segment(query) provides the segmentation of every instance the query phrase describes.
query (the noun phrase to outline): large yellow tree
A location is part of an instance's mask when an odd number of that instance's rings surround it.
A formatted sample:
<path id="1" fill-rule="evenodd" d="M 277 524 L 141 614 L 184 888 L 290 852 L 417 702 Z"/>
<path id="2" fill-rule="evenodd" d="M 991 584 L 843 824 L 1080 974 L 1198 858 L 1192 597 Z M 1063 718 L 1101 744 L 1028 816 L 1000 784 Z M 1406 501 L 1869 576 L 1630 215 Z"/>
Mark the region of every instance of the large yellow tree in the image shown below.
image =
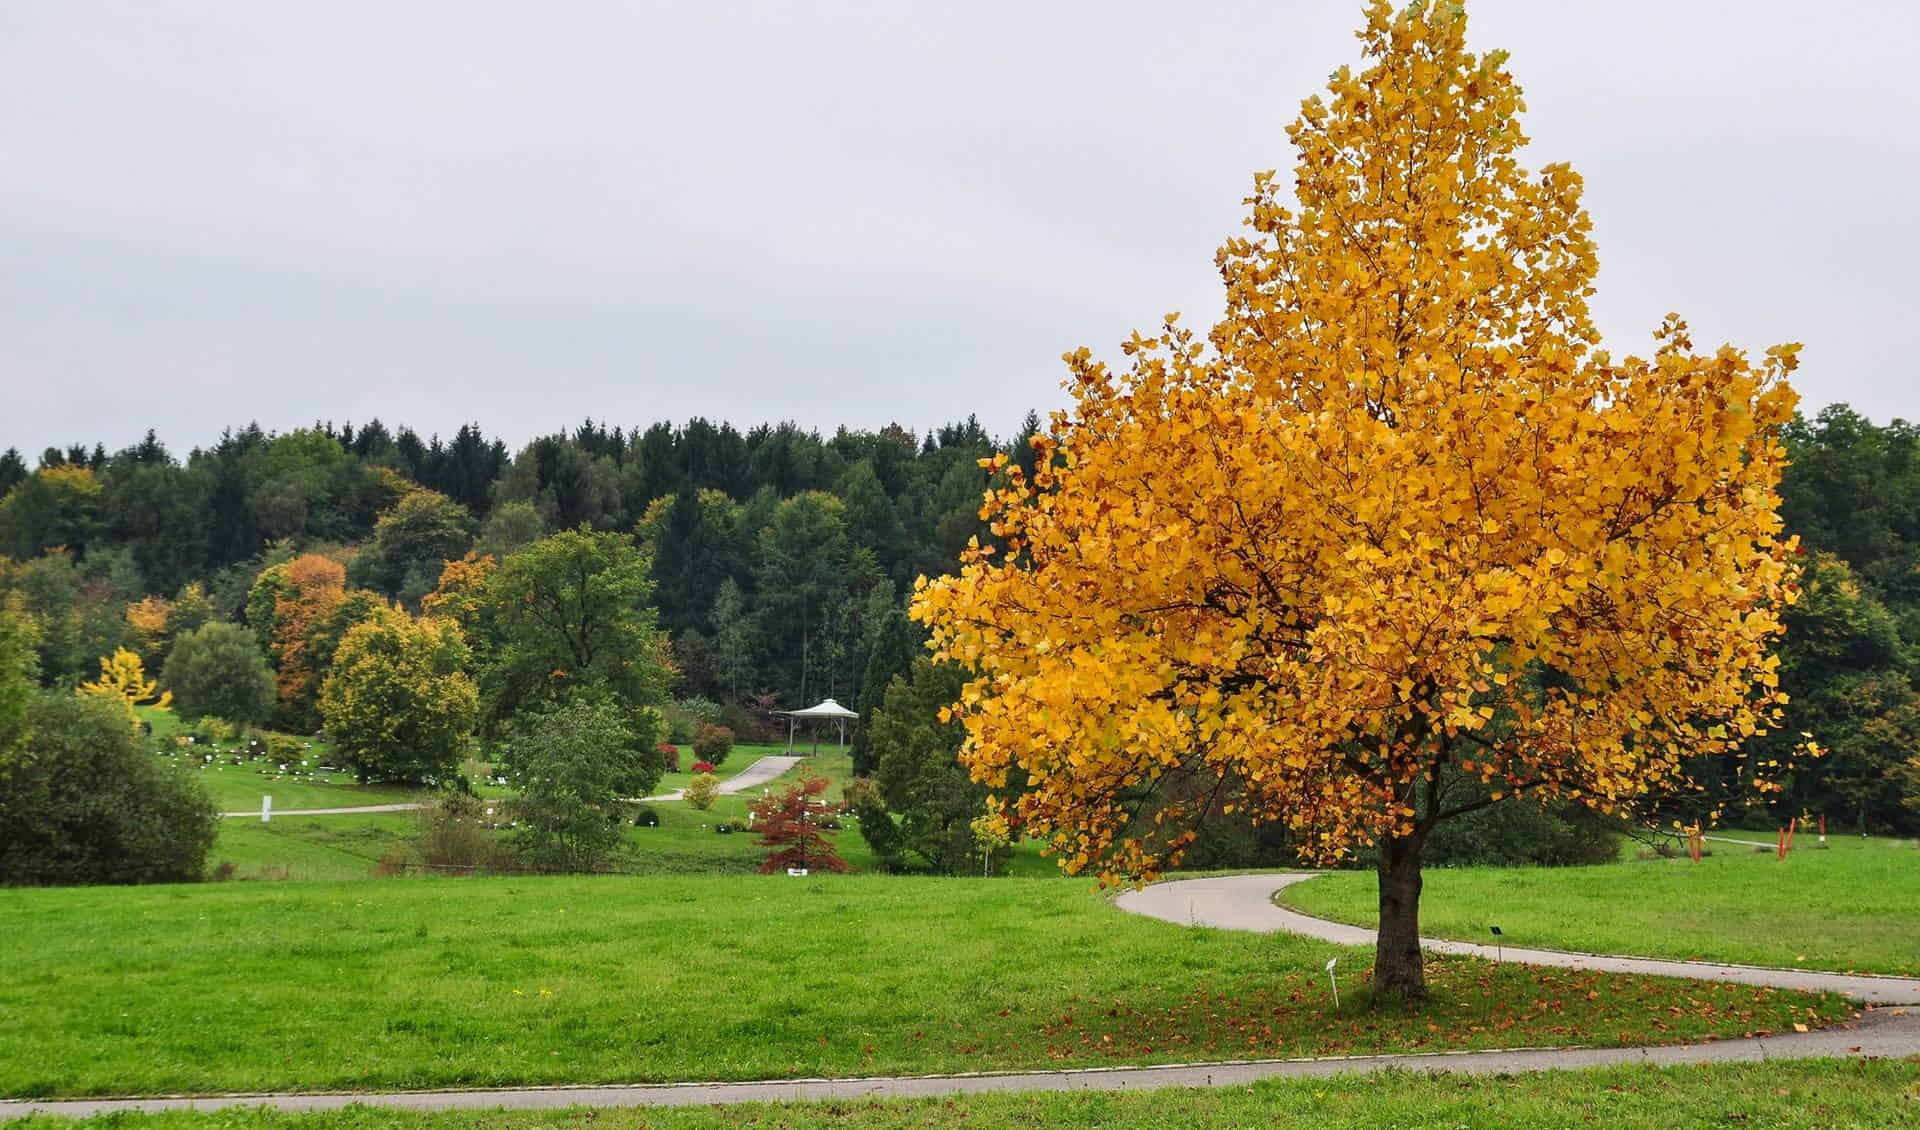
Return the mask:
<path id="1" fill-rule="evenodd" d="M 1729 751 L 1773 721 L 1780 700 L 1770 648 L 1796 576 L 1775 507 L 1796 346 L 1697 353 L 1677 317 L 1660 327 L 1650 358 L 1602 352 L 1587 306 L 1597 264 L 1579 178 L 1568 166 L 1520 167 L 1522 99 L 1501 53 L 1470 54 L 1460 5 L 1422 0 L 1399 11 L 1379 0 L 1366 9 L 1363 71 L 1340 70 L 1287 131 L 1299 155 L 1292 184 L 1256 175 L 1246 231 L 1219 249 L 1227 314 L 1204 338 L 1176 323 L 1124 344 L 1129 366 L 1113 372 L 1084 350 L 1068 355 L 1074 410 L 1054 416 L 1030 479 L 996 456 L 1002 480 L 983 505 L 998 545 L 970 549 L 959 574 L 919 584 L 914 605 L 938 655 L 974 672 L 957 709 L 968 730 L 961 760 L 990 786 L 1023 768 L 1031 785 L 1016 811 L 1029 830 L 1052 839 L 1066 869 L 1140 881 L 1178 857 L 1200 805 L 1223 803 L 1287 825 L 1312 857 L 1372 848 L 1379 862 L 1380 919 L 1375 986 L 1408 999 L 1426 992 L 1417 940 L 1422 846 L 1437 822 L 1509 797 L 1570 798 L 1610 812 L 1683 780 L 1683 759 Z"/>

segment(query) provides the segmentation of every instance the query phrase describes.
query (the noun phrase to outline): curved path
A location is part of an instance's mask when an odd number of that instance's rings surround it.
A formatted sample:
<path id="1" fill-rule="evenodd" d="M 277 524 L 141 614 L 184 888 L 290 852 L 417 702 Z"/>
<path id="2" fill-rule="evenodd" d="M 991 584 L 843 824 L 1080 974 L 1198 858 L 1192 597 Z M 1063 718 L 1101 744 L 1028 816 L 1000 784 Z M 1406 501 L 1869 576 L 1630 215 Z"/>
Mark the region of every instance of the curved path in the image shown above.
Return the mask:
<path id="1" fill-rule="evenodd" d="M 717 791 L 720 795 L 732 795 L 763 785 L 784 775 L 806 758 L 795 756 L 763 756 L 739 773 L 719 784 Z M 684 788 L 667 793 L 640 798 L 645 801 L 662 801 L 683 799 Z"/>
<path id="2" fill-rule="evenodd" d="M 1262 1079 L 1390 1070 L 1494 1074 L 1635 1064 L 1662 1066 L 1856 1056 L 1886 1058 L 1920 1055 L 1920 1009 L 1872 1008 L 1852 1023 L 1812 1032 L 1635 1048 L 1544 1048 L 1243 1061 L 1073 1070 L 924 1076 L 361 1093 L 258 1094 L 99 1100 L 0 1100 L 0 1121 L 40 1113 L 78 1117 L 118 1112 L 266 1107 L 284 1111 L 319 1111 L 362 1105 L 419 1110 L 685 1106 L 745 1103 L 926 1097 L 1003 1092 L 1113 1090 L 1244 1085 Z M 1175 923 L 1267 932 L 1286 930 L 1344 945 L 1371 945 L 1372 931 L 1305 916 L 1273 905 L 1273 893 L 1312 874 L 1238 876 L 1168 882 L 1120 896 L 1120 908 Z M 1920 980 L 1603 956 L 1544 950 L 1504 949 L 1503 959 L 1598 970 L 1729 980 L 1786 988 L 1838 991 L 1868 1003 L 1920 1002 Z M 1491 947 L 1423 939 L 1423 945 L 1440 952 L 1493 956 Z"/>
<path id="3" fill-rule="evenodd" d="M 1318 877 L 1313 873 L 1289 874 L 1243 875 L 1165 882 L 1120 895 L 1116 903 L 1121 909 L 1180 924 L 1264 932 L 1291 932 L 1344 946 L 1373 946 L 1374 930 L 1313 917 L 1274 904 L 1272 896 L 1286 887 Z M 1457 941 L 1422 938 L 1421 947 L 1432 951 L 1539 965 L 1707 980 L 1720 980 L 1792 990 L 1838 993 L 1873 1006 L 1920 1004 L 1920 979 L 1887 976 L 1855 975 L 1705 962 L 1597 955 L 1578 952 L 1492 946 Z"/>

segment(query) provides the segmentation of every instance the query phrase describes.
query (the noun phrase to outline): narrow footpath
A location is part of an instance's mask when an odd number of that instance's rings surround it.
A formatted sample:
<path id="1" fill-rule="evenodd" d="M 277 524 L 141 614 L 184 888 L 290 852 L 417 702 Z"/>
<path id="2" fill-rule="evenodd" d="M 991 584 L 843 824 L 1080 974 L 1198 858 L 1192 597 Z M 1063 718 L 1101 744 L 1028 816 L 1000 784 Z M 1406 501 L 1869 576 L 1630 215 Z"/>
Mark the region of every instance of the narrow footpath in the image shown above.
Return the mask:
<path id="1" fill-rule="evenodd" d="M 733 795 L 764 785 L 784 775 L 805 759 L 798 756 L 763 756 L 739 773 L 719 784 L 716 792 L 721 795 Z M 667 793 L 640 798 L 645 801 L 662 801 L 683 799 L 684 789 Z"/>

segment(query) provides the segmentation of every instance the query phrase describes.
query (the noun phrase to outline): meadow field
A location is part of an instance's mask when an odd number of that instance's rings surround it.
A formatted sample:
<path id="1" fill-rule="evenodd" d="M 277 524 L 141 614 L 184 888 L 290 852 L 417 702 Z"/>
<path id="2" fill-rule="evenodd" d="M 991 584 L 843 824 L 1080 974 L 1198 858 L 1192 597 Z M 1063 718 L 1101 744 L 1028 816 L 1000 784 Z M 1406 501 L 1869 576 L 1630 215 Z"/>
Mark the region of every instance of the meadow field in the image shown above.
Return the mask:
<path id="1" fill-rule="evenodd" d="M 1370 953 L 1301 939 L 1182 927 L 1124 914 L 1083 881 L 731 875 L 441 879 L 18 890 L 0 902 L 0 1095 L 38 1097 L 282 1089 L 313 1090 L 918 1073 L 1555 1044 L 1633 1044 L 1818 1026 L 1853 1014 L 1838 997 L 1431 958 L 1435 1001 L 1413 1014 L 1373 1004 L 1362 982 Z M 1322 965 L 1342 959 L 1343 1001 L 1335 1007 Z"/>

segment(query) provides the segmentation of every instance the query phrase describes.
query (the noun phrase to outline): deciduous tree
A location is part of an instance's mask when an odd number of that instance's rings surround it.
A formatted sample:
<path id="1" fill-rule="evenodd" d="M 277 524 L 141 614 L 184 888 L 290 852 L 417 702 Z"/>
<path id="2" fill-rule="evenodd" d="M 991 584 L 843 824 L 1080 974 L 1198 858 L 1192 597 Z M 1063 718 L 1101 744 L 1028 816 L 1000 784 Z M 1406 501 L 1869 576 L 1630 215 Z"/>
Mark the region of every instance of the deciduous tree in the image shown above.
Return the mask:
<path id="1" fill-rule="evenodd" d="M 510 802 L 519 824 L 513 840 L 530 863 L 547 870 L 579 871 L 599 869 L 620 842 L 624 809 L 621 798 L 644 796 L 658 783 L 664 764 L 657 746 L 662 732 L 657 712 L 628 710 L 609 696 L 585 695 L 527 715 L 503 749 L 507 775 L 519 794 Z"/>
<path id="2" fill-rule="evenodd" d="M 181 717 L 190 720 L 211 716 L 242 723 L 266 723 L 273 711 L 276 691 L 273 674 L 248 630 L 227 621 L 213 621 L 176 639 L 162 669 L 162 682 L 175 697 L 175 706 Z"/>
<path id="3" fill-rule="evenodd" d="M 312 731 L 319 722 L 315 703 L 332 658 L 331 652 L 319 652 L 309 645 L 311 630 L 331 616 L 345 598 L 345 569 L 339 562 L 317 554 L 305 554 L 279 567 L 281 579 L 274 591 L 270 649 L 275 658 L 279 721 L 284 728 L 298 732 Z"/>
<path id="4" fill-rule="evenodd" d="M 100 658 L 100 674 L 96 679 L 80 684 L 76 692 L 119 704 L 124 711 L 131 726 L 137 730 L 141 724 L 133 708 L 137 705 L 151 705 L 162 710 L 169 708 L 172 701 L 172 692 L 161 690 L 158 682 L 147 676 L 140 655 L 128 649 L 119 647 L 111 656 Z"/>
<path id="5" fill-rule="evenodd" d="M 586 690 L 610 695 L 629 710 L 662 702 L 669 680 L 664 637 L 655 627 L 647 559 L 624 533 L 598 533 L 584 527 L 543 538 L 505 559 L 487 578 L 480 612 L 492 630 L 494 651 L 482 674 L 486 724 L 493 729 L 517 711 L 550 706 Z"/>
<path id="6" fill-rule="evenodd" d="M 1501 53 L 1470 54 L 1459 4 L 1368 4 L 1362 71 L 1341 69 L 1288 132 L 1300 155 L 1292 180 L 1256 175 L 1248 231 L 1219 250 L 1228 313 L 1208 336 L 1167 324 L 1125 344 L 1129 369 L 1112 373 L 1083 349 L 1068 355 L 1075 406 L 1036 438 L 1036 466 L 990 492 L 984 511 L 1005 552 L 974 546 L 960 574 L 922 586 L 914 604 L 941 655 L 974 672 L 958 706 L 968 731 L 961 757 L 979 780 L 998 786 L 1017 767 L 1032 776 L 1018 813 L 1053 842 L 1068 870 L 1144 879 L 1177 857 L 1189 834 L 1179 807 L 1154 806 L 1157 788 L 1195 772 L 1235 786 L 1232 804 L 1291 827 L 1305 853 L 1325 860 L 1370 845 L 1379 859 L 1380 922 L 1373 984 L 1386 995 L 1418 999 L 1426 989 L 1417 940 L 1422 848 L 1436 823 L 1522 792 L 1616 810 L 1679 780 L 1688 757 L 1729 752 L 1773 722 L 1779 701 L 1772 645 L 1794 591 L 1793 547 L 1775 511 L 1796 346 L 1696 354 L 1681 321 L 1669 318 L 1650 359 L 1602 353 L 1587 308 L 1596 262 L 1578 176 L 1564 164 L 1521 169 L 1520 95 Z M 1449 794 L 1457 773 L 1490 787 L 1475 800 Z M 1163 823 L 1140 828 L 1129 817 L 1149 810 Z"/>
<path id="7" fill-rule="evenodd" d="M 473 541 L 473 519 L 467 508 L 435 491 L 418 489 L 408 492 L 375 522 L 373 541 L 351 561 L 347 577 L 357 586 L 368 588 L 390 597 L 419 596 L 433 587 L 447 561 L 461 558 Z"/>
<path id="8" fill-rule="evenodd" d="M 477 690 L 463 669 L 469 655 L 459 629 L 451 620 L 413 617 L 383 604 L 365 621 L 347 631 L 321 691 L 320 710 L 329 736 L 361 779 L 416 780 L 451 775 L 464 756 L 477 713 Z"/>
<path id="9" fill-rule="evenodd" d="M 759 869 L 763 874 L 791 868 L 843 872 L 849 870 L 848 864 L 838 856 L 822 829 L 822 824 L 833 812 L 834 806 L 822 798 L 829 785 L 828 779 L 816 776 L 808 778 L 753 803 L 751 807 L 759 836 L 755 844 L 771 850 Z"/>

